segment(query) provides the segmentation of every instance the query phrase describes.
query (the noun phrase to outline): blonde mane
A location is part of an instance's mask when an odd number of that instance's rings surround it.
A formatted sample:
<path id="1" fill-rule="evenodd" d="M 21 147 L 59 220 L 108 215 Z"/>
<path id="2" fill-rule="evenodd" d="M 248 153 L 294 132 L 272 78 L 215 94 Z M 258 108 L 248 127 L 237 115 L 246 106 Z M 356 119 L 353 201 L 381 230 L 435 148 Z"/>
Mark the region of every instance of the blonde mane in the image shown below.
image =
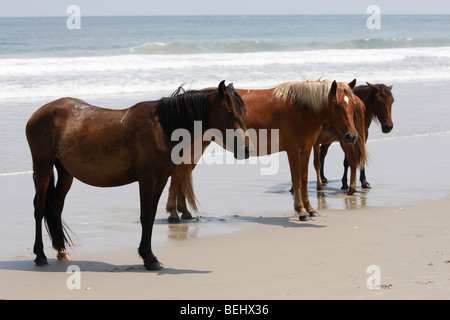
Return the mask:
<path id="1" fill-rule="evenodd" d="M 328 105 L 328 98 L 332 83 L 330 80 L 321 80 L 313 81 L 307 80 L 309 81 L 298 81 L 282 83 L 276 87 L 273 93 L 273 96 L 278 99 L 289 101 L 294 104 L 295 103 L 309 108 L 315 111 L 320 111 Z M 354 99 L 353 93 L 350 87 L 345 82 L 338 82 L 337 91 L 338 99 L 341 99 L 344 93 L 352 99 Z"/>

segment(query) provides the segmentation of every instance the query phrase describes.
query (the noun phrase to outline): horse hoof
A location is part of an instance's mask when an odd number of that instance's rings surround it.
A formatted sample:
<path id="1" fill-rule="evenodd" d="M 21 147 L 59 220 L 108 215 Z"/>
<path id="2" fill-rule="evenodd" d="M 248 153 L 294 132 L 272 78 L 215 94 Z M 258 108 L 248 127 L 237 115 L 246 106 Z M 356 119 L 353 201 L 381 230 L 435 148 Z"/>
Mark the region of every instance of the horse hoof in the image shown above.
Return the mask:
<path id="1" fill-rule="evenodd" d="M 348 186 L 344 185 L 341 187 L 341 190 L 347 190 L 350 188 Z"/>
<path id="2" fill-rule="evenodd" d="M 168 219 L 169 224 L 170 223 L 179 223 L 180 221 L 181 220 L 177 217 L 178 218 L 170 217 Z"/>
<path id="3" fill-rule="evenodd" d="M 46 257 L 45 256 L 43 257 L 38 257 L 34 260 L 37 267 L 38 266 L 48 265 L 48 262 Z"/>
<path id="4" fill-rule="evenodd" d="M 354 190 L 349 190 L 347 194 L 348 195 L 352 195 L 357 192 Z"/>
<path id="5" fill-rule="evenodd" d="M 311 219 L 309 215 L 309 214 L 307 215 L 300 215 L 299 218 L 300 221 L 310 221 Z"/>
<path id="6" fill-rule="evenodd" d="M 319 217 L 319 214 L 314 210 L 312 211 L 310 211 L 309 214 L 310 217 Z"/>
<path id="7" fill-rule="evenodd" d="M 363 189 L 371 189 L 371 187 L 369 183 L 367 182 L 365 183 L 363 183 L 362 186 Z"/>
<path id="8" fill-rule="evenodd" d="M 181 218 L 184 219 L 188 220 L 193 219 L 192 215 L 190 214 L 182 214 Z"/>
<path id="9" fill-rule="evenodd" d="M 72 260 L 70 256 L 67 251 L 63 251 L 65 252 L 59 252 L 57 255 L 57 259 L 60 261 L 70 261 Z"/>
<path id="10" fill-rule="evenodd" d="M 155 260 L 152 261 L 143 263 L 146 269 L 147 270 L 154 271 L 163 269 L 163 267 L 160 263 L 159 261 Z"/>

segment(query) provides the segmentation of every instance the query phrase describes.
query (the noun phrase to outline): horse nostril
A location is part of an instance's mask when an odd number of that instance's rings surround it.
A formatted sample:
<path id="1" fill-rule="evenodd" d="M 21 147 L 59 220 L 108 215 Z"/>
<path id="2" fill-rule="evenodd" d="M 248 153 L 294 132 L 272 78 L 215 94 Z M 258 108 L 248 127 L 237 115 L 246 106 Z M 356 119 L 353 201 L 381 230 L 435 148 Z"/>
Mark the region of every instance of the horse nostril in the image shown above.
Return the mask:
<path id="1" fill-rule="evenodd" d="M 344 142 L 347 144 L 354 144 L 356 141 L 358 137 L 358 135 L 356 134 L 346 133 L 344 136 Z"/>
<path id="2" fill-rule="evenodd" d="M 393 125 L 391 124 L 384 124 L 382 127 L 382 132 L 384 133 L 388 133 L 392 131 L 393 127 Z"/>

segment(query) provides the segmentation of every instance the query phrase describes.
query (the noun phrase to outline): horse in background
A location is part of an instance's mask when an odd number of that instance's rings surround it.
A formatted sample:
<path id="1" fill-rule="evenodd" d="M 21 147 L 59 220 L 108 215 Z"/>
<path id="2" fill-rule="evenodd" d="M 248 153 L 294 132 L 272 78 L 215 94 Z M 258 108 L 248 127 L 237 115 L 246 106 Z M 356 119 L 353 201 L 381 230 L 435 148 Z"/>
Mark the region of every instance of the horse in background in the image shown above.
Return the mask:
<path id="1" fill-rule="evenodd" d="M 356 86 L 353 90 L 354 94 L 361 99 L 365 106 L 364 122 L 365 140 L 367 142 L 369 128 L 373 120 L 378 121 L 381 125 L 382 132 L 386 134 L 391 132 L 393 128 L 392 113 L 392 105 L 395 101 L 392 92 L 393 85 L 387 86 L 383 84 L 371 84 L 367 82 L 367 85 Z M 331 142 L 327 142 L 325 143 L 321 143 L 320 150 L 320 164 L 320 179 L 323 184 L 327 184 L 327 180 L 324 174 L 324 163 L 327 152 Z M 347 178 L 348 166 L 353 167 L 350 163 L 351 161 L 347 155 L 350 154 L 344 150 L 345 154 L 344 163 L 344 173 L 342 179 L 342 185 L 341 189 L 345 190 L 349 190 L 349 194 L 353 194 L 354 187 L 348 187 Z M 372 188 L 366 178 L 365 169 L 365 165 L 363 162 L 360 166 L 360 180 L 362 188 L 369 189 Z M 354 161 L 353 166 L 355 166 Z"/>
<path id="2" fill-rule="evenodd" d="M 46 104 L 33 114 L 26 125 L 26 134 L 32 156 L 36 194 L 34 199 L 35 235 L 34 252 L 36 256 L 35 263 L 40 266 L 48 263 L 43 249 L 42 222 L 44 218 L 54 249 L 58 252 L 57 259 L 62 260 L 71 260 L 65 246 L 70 243 L 61 219 L 65 198 L 75 178 L 89 185 L 100 187 L 117 187 L 137 181 L 139 185 L 140 201 L 140 218 L 142 233 L 138 253 L 143 259 L 145 268 L 149 270 L 158 270 L 162 268 L 151 248 L 151 239 L 158 201 L 168 179 L 174 172 L 177 166 L 173 161 L 171 152 L 176 144 L 170 139 L 175 129 L 185 129 L 192 135 L 195 121 L 202 121 L 204 131 L 210 128 L 218 129 L 225 136 L 226 129 L 246 129 L 244 121 L 245 107 L 242 100 L 231 85 L 226 86 L 223 80 L 217 88 L 203 91 L 190 91 L 156 101 L 141 102 L 127 109 L 115 110 L 96 107 L 78 99 L 64 98 Z M 243 140 L 241 144 L 247 151 L 234 154 L 244 154 L 248 157 L 248 139 L 240 135 Z M 54 167 L 56 167 L 58 179 L 55 187 Z"/>
<path id="3" fill-rule="evenodd" d="M 311 151 L 324 123 L 328 123 L 335 128 L 336 132 L 346 144 L 354 144 L 358 138 L 358 135 L 353 122 L 353 109 L 356 101 L 352 90 L 356 83 L 355 79 L 349 84 L 341 82 L 320 80 L 316 81 L 290 82 L 283 83 L 272 89 L 258 90 L 249 90 L 237 89 L 238 94 L 242 97 L 247 109 L 245 120 L 247 129 L 254 129 L 258 135 L 252 144 L 257 147 L 251 156 L 259 156 L 270 154 L 273 149 L 268 147 L 277 144 L 276 152 L 286 151 L 288 156 L 292 183 L 294 187 L 294 209 L 302 222 L 318 215 L 310 204 L 307 187 L 308 177 L 308 165 Z M 193 217 L 187 208 L 186 199 L 194 210 L 196 210 L 196 201 L 193 191 L 191 175 L 196 163 L 179 166 L 172 176 L 166 210 L 170 213 L 169 221 L 179 221 L 178 211 L 182 212 L 182 218 L 189 219 Z M 260 141 L 259 132 L 262 128 L 267 131 L 266 147 L 263 151 L 256 142 Z M 274 128 L 279 132 L 278 139 L 272 139 L 271 133 Z M 203 150 L 208 146 L 209 142 L 204 142 Z"/>

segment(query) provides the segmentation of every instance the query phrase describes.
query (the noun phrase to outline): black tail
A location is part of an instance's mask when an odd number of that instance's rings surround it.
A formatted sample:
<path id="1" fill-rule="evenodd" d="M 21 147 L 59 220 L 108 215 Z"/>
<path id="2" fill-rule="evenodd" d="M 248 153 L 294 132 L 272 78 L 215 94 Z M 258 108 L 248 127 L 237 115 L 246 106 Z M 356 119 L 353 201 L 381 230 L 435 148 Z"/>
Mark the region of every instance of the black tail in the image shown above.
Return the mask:
<path id="1" fill-rule="evenodd" d="M 65 249 L 65 244 L 72 245 L 73 243 L 66 229 L 67 228 L 62 220 L 61 216 L 62 210 L 62 205 L 57 194 L 55 186 L 55 180 L 54 173 L 52 172 L 50 181 L 47 189 L 46 196 L 46 201 L 44 213 L 44 218 L 47 231 L 52 242 L 53 248 L 59 252 Z"/>

